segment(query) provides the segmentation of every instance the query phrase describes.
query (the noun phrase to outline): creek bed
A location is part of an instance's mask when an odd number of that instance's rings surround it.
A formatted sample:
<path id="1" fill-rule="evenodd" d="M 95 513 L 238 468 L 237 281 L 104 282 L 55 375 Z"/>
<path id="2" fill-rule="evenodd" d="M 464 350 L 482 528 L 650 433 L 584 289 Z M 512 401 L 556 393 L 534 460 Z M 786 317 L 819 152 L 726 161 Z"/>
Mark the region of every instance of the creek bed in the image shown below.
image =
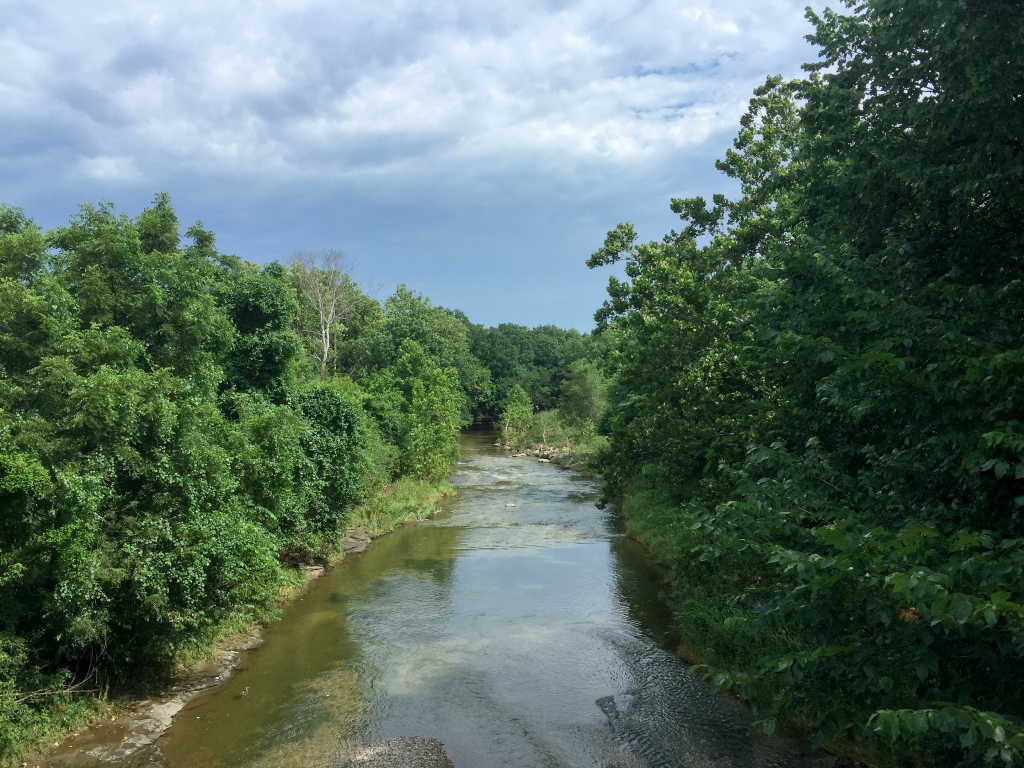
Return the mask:
<path id="1" fill-rule="evenodd" d="M 559 766 L 685 766 L 749 768 L 804 765 L 808 760 L 788 741 L 748 735 L 749 714 L 731 699 L 716 695 L 673 654 L 669 611 L 660 597 L 664 576 L 637 544 L 625 536 L 615 511 L 596 509 L 596 482 L 530 458 L 514 458 L 493 446 L 493 433 L 479 430 L 464 435 L 461 458 L 451 479 L 458 492 L 434 519 L 401 528 L 322 577 L 264 633 L 264 645 L 243 655 L 240 666 L 224 685 L 190 700 L 155 747 L 133 757 L 132 764 L 184 768 L 234 766 L 308 768 L 345 763 L 366 743 L 410 735 L 440 741 L 456 768 Z"/>

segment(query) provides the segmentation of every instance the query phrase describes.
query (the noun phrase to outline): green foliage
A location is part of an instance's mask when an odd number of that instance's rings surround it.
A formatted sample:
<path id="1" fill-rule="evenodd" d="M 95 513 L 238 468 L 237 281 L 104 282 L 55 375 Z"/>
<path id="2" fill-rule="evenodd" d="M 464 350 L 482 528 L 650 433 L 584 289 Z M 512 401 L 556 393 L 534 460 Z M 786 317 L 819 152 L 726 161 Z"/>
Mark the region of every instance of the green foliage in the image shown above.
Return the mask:
<path id="1" fill-rule="evenodd" d="M 218 300 L 235 328 L 236 334 L 231 350 L 223 361 L 224 385 L 241 392 L 259 391 L 279 402 L 283 401 L 288 387 L 293 361 L 299 350 L 299 342 L 291 327 L 297 312 L 297 304 L 286 274 L 279 264 L 274 263 L 261 268 L 247 264 L 232 270 L 220 281 Z"/>
<path id="2" fill-rule="evenodd" d="M 459 402 L 456 376 L 452 370 L 446 372 L 437 369 L 426 381 L 415 380 L 410 413 L 410 427 L 406 463 L 409 471 L 424 481 L 438 483 L 451 473 L 452 467 L 459 454 L 458 436 L 459 432 Z"/>
<path id="3" fill-rule="evenodd" d="M 590 334 L 582 334 L 572 329 L 566 330 L 548 325 L 532 329 L 512 324 L 501 324 L 494 329 L 468 323 L 472 352 L 489 371 L 494 387 L 492 395 L 479 403 L 478 412 L 492 418 L 498 415 L 510 389 L 516 384 L 524 389 L 536 407 L 542 410 L 555 408 L 561 395 L 561 382 L 568 374 L 568 369 L 575 361 L 584 359 L 595 362 L 603 358 L 604 350 L 603 340 Z"/>
<path id="4" fill-rule="evenodd" d="M 354 519 L 366 525 L 371 534 L 391 531 L 407 521 L 424 519 L 431 516 L 437 508 L 437 502 L 445 495 L 452 493 L 452 487 L 444 480 L 436 486 L 409 476 L 399 477 L 393 484 L 385 486 L 354 511 Z"/>
<path id="5" fill-rule="evenodd" d="M 585 359 L 579 359 L 570 364 L 565 378 L 560 385 L 559 411 L 566 418 L 578 424 L 589 422 L 597 425 L 608 407 L 607 396 L 609 381 L 600 368 L 595 363 Z"/>
<path id="6" fill-rule="evenodd" d="M 803 82 L 787 83 L 775 77 L 757 91 L 722 170 L 740 182 L 743 198 L 672 201 L 685 226 L 659 243 L 638 244 L 630 225 L 619 225 L 589 262 L 592 267 L 625 259 L 628 282 L 612 279 L 598 322 L 620 334 L 608 358 L 615 374 L 604 424 L 612 443 L 605 457 L 610 494 L 624 491 L 639 479 L 663 489 L 674 512 L 658 524 L 692 531 L 669 560 L 760 575 L 757 580 L 722 584 L 732 603 L 729 631 L 793 638 L 789 648 L 768 644 L 756 662 L 741 649 L 711 654 L 717 683 L 733 687 L 750 699 L 768 731 L 788 717 L 810 725 L 817 738 L 909 738 L 926 763 L 1019 761 L 1024 664 L 1024 491 L 1020 325 L 1024 312 L 1024 217 L 1023 8 L 1002 0 L 970 4 L 868 0 L 848 15 L 811 16 L 822 57 Z M 681 565 L 679 579 L 699 578 Z"/>
<path id="7" fill-rule="evenodd" d="M 16 755 L 25 741 L 39 739 L 52 730 L 70 729 L 83 723 L 95 712 L 92 703 L 68 690 L 66 685 L 69 674 L 65 669 L 49 674 L 37 664 L 32 663 L 24 640 L 5 632 L 0 632 L 0 756 Z"/>
<path id="8" fill-rule="evenodd" d="M 402 356 L 403 341 L 415 341 L 422 353 L 442 370 L 455 369 L 461 393 L 460 418 L 462 423 L 468 423 L 471 409 L 489 397 L 491 391 L 490 374 L 471 353 L 467 326 L 460 313 L 432 305 L 429 299 L 410 290 L 403 284 L 398 287 L 395 294 L 388 298 L 377 316 L 363 320 L 362 335 L 348 343 L 339 353 L 348 367 L 362 379 L 370 378 L 376 373 L 397 364 Z"/>
<path id="9" fill-rule="evenodd" d="M 303 483 L 311 488 L 310 503 L 304 520 L 306 529 L 315 536 L 331 536 L 344 529 L 347 510 L 362 497 L 365 471 L 364 467 L 366 443 L 363 409 L 360 396 L 352 389 L 345 390 L 338 382 L 329 382 L 308 388 L 297 397 L 297 404 L 308 426 L 302 441 L 307 460 L 303 468 Z"/>
<path id="10" fill-rule="evenodd" d="M 502 411 L 498 418 L 498 427 L 502 440 L 507 443 L 516 444 L 522 444 L 533 423 L 533 406 L 528 395 L 519 385 L 515 383 L 511 388 L 503 403 Z"/>
<path id="11" fill-rule="evenodd" d="M 154 204 L 133 220 L 108 206 L 84 206 L 68 225 L 44 234 L 18 209 L 0 207 L 0 566 L 0 760 L 8 760 L 49 729 L 69 725 L 92 706 L 87 691 L 160 676 L 177 660 L 207 651 L 222 629 L 267 617 L 282 588 L 293 581 L 286 567 L 331 554 L 356 507 L 380 498 L 377 519 L 418 515 L 433 501 L 458 455 L 457 435 L 468 392 L 487 388 L 487 374 L 470 355 L 463 320 L 402 289 L 384 312 L 344 275 L 334 277 L 352 303 L 322 365 L 303 365 L 296 330 L 304 324 L 292 274 L 276 263 L 260 267 L 216 253 L 213 236 L 196 224 L 183 241 L 169 197 L 159 194 Z M 343 352 L 376 346 L 384 336 L 392 347 L 385 365 L 366 360 L 365 388 L 335 373 Z"/>

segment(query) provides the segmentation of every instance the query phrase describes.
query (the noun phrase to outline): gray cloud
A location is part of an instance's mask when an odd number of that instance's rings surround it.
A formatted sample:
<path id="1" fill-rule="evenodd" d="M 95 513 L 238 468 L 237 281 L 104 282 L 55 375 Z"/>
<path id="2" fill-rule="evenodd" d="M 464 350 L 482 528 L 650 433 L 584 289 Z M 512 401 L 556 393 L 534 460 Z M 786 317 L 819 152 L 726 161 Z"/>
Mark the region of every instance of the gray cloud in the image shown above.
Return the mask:
<path id="1" fill-rule="evenodd" d="M 679 0 L 559 2 L 258 2 L 160 2 L 4 4 L 0 32 L 5 65 L 0 74 L 0 200 L 19 205 L 46 225 L 64 220 L 78 202 L 109 198 L 133 212 L 158 190 L 170 190 L 183 217 L 199 215 L 218 233 L 222 247 L 256 261 L 282 257 L 295 248 L 336 246 L 353 252 L 358 276 L 392 285 L 401 279 L 482 321 L 555 322 L 587 327 L 606 277 L 587 273 L 581 262 L 619 220 L 633 219 L 647 237 L 656 237 L 672 226 L 667 197 L 730 188 L 714 176 L 713 159 L 723 153 L 754 86 L 776 71 L 792 76 L 814 54 L 804 40 L 803 0 Z"/>

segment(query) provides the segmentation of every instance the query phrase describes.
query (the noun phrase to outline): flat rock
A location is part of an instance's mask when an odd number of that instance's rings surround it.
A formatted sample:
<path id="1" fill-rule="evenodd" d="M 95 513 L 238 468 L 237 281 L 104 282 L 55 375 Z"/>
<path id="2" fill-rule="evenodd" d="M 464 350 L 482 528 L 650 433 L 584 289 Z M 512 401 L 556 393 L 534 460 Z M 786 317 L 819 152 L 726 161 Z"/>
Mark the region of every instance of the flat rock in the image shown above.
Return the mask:
<path id="1" fill-rule="evenodd" d="M 173 718 L 184 706 L 186 702 L 185 697 L 174 697 L 168 701 L 151 703 L 146 710 L 138 713 L 129 724 L 124 740 L 118 745 L 101 745 L 88 750 L 89 754 L 104 762 L 115 763 L 125 760 L 156 741 L 170 726 Z"/>
<path id="2" fill-rule="evenodd" d="M 351 759 L 336 764 L 335 768 L 343 768 L 361 766 L 372 766 L 372 768 L 454 768 L 441 743 L 433 739 L 421 737 L 401 737 L 392 739 L 385 739 L 371 742 L 359 748 Z"/>
<path id="3" fill-rule="evenodd" d="M 550 463 L 550 459 L 545 458 L 541 458 L 537 460 L 540 463 Z"/>

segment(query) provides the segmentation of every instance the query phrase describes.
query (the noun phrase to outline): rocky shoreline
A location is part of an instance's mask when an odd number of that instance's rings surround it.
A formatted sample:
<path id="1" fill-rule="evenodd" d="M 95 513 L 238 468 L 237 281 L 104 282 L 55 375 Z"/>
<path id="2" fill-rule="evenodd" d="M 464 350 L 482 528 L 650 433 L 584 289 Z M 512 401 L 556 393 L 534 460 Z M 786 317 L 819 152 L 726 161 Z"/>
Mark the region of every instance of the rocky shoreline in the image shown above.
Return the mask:
<path id="1" fill-rule="evenodd" d="M 572 451 L 559 449 L 548 446 L 539 446 L 532 449 L 526 449 L 506 443 L 498 442 L 493 444 L 505 451 L 517 451 L 511 454 L 511 458 L 536 458 L 539 463 L 554 463 L 565 469 L 570 469 L 582 473 L 584 477 L 597 477 L 587 465 L 586 460 Z"/>

